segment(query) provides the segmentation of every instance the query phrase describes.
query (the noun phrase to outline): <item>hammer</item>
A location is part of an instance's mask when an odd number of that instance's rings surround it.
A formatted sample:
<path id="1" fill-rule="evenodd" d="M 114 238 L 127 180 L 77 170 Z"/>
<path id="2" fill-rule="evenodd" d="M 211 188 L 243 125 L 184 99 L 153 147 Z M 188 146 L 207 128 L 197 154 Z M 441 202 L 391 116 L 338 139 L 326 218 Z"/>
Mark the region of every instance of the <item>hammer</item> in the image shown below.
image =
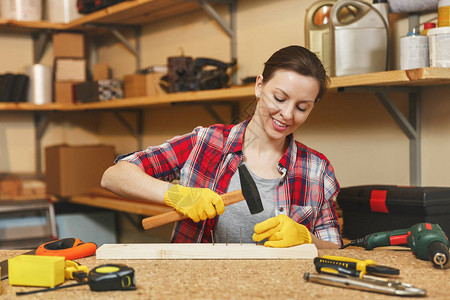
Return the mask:
<path id="1" fill-rule="evenodd" d="M 242 164 L 238 167 L 241 186 L 241 190 L 231 192 L 221 195 L 225 206 L 226 206 L 245 200 L 251 214 L 256 214 L 261 212 L 264 210 L 258 189 L 246 166 Z M 142 221 L 142 227 L 146 230 L 170 223 L 183 220 L 187 218 L 186 216 L 174 210 L 144 219 Z"/>

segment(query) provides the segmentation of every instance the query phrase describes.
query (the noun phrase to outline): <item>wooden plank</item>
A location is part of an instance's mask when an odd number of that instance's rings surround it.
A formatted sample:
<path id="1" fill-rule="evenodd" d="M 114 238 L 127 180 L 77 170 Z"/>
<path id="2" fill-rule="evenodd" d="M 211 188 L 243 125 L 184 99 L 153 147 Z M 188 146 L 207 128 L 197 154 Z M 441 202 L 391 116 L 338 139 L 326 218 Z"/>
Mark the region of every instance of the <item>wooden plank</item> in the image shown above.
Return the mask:
<path id="1" fill-rule="evenodd" d="M 285 248 L 274 248 L 253 244 L 233 244 L 185 243 L 181 244 L 177 243 L 149 243 L 147 244 L 105 244 L 98 248 L 96 254 L 96 259 L 148 259 L 152 260 L 165 259 L 313 259 L 318 256 L 318 251 L 314 244 L 305 244 L 297 246 Z"/>

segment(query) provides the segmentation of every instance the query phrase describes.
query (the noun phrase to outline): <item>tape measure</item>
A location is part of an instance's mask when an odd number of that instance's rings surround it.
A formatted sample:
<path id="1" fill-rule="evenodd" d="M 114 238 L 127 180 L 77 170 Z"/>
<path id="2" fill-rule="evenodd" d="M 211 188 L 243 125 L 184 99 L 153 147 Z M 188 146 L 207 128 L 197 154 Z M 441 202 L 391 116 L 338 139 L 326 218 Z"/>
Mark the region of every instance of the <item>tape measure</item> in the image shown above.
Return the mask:
<path id="1" fill-rule="evenodd" d="M 106 264 L 97 267 L 90 271 L 88 277 L 88 283 L 92 291 L 99 291 L 122 290 L 135 290 L 136 288 L 134 273 L 134 269 L 120 264 Z"/>
<path id="2" fill-rule="evenodd" d="M 107 264 L 103 265 L 100 265 L 89 272 L 87 280 L 79 283 L 69 285 L 57 286 L 53 288 L 42 289 L 26 292 L 17 292 L 16 295 L 27 295 L 37 293 L 46 292 L 78 286 L 83 285 L 88 285 L 92 291 L 100 291 L 123 290 L 136 290 L 136 287 L 134 273 L 134 269 L 120 264 Z"/>

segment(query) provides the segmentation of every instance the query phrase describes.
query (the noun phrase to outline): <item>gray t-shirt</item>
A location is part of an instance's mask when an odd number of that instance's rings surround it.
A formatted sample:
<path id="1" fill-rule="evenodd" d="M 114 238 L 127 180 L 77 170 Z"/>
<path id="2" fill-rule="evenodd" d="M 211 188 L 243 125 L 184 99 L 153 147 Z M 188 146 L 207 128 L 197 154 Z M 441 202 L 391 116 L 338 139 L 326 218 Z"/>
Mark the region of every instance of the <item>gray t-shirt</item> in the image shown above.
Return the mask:
<path id="1" fill-rule="evenodd" d="M 223 214 L 219 216 L 217 225 L 214 232 L 214 242 L 219 243 L 240 243 L 241 239 L 241 229 L 242 231 L 242 243 L 254 243 L 252 236 L 254 232 L 254 226 L 258 223 L 275 216 L 275 190 L 280 181 L 280 178 L 272 179 L 268 179 L 262 178 L 249 171 L 256 184 L 261 197 L 262 203 L 264 208 L 263 212 L 253 215 L 251 214 L 245 201 L 242 201 L 225 207 L 225 210 Z M 231 179 L 227 192 L 229 192 L 241 189 L 240 180 L 238 171 L 237 170 Z"/>

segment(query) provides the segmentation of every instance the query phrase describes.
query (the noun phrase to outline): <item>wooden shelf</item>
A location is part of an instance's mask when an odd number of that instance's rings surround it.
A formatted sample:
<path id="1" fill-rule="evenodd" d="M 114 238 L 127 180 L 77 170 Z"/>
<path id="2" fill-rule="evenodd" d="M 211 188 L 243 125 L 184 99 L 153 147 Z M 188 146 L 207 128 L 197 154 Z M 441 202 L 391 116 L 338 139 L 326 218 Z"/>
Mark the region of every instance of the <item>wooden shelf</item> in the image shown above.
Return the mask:
<path id="1" fill-rule="evenodd" d="M 9 20 L 0 19 L 0 32 L 23 33 L 30 33 L 53 29 L 54 30 L 61 30 L 64 28 L 64 24 L 60 24 L 52 23 L 46 21 L 36 22 Z"/>
<path id="2" fill-rule="evenodd" d="M 450 68 L 434 68 L 429 67 L 425 68 L 408 70 L 397 70 L 371 73 L 347 76 L 335 77 L 331 78 L 331 84 L 330 88 L 334 88 L 358 86 L 425 86 L 449 84 L 450 82 Z"/>
<path id="3" fill-rule="evenodd" d="M 81 103 L 70 105 L 64 105 L 55 103 L 42 105 L 38 105 L 26 103 L 0 103 L 0 111 L 72 111 L 95 110 L 127 109 L 130 108 L 146 108 L 167 105 L 174 103 L 199 102 L 228 101 L 239 101 L 252 99 L 254 96 L 254 89 L 253 85 L 249 85 L 224 89 L 201 91 L 174 93 L 151 97 L 138 97 L 91 103 Z M 331 78 L 330 92 L 342 87 L 371 86 L 433 86 L 450 84 L 450 68 L 421 68 L 423 69 L 389 71 Z"/>
<path id="4" fill-rule="evenodd" d="M 174 93 L 151 97 L 136 97 L 116 100 L 88 103 L 81 103 L 70 105 L 63 105 L 55 103 L 50 104 L 38 105 L 27 103 L 0 103 L 0 111 L 69 111 L 121 109 L 154 107 L 172 104 L 173 103 L 200 102 L 223 101 L 232 101 L 247 100 L 254 96 L 254 86 L 244 86 L 222 89 L 201 91 Z"/>
<path id="5" fill-rule="evenodd" d="M 98 11 L 85 15 L 67 24 L 61 23 L 53 23 L 45 21 L 39 22 L 31 22 L 0 19 L 0 31 L 10 31 L 16 33 L 22 32 L 26 33 L 39 31 L 47 29 L 60 30 L 92 30 L 92 28 L 85 26 L 89 24 L 132 25 L 141 25 L 151 23 L 192 12 L 201 8 L 200 4 L 195 1 L 165 0 L 134 0 L 132 1 L 125 1 Z"/>
<path id="6" fill-rule="evenodd" d="M 66 30 L 83 29 L 83 26 L 90 23 L 103 24 L 139 25 L 155 22 L 184 14 L 200 9 L 198 2 L 192 1 L 166 0 L 136 0 L 132 1 L 125 1 L 120 3 L 84 16 L 65 25 L 63 29 Z"/>

